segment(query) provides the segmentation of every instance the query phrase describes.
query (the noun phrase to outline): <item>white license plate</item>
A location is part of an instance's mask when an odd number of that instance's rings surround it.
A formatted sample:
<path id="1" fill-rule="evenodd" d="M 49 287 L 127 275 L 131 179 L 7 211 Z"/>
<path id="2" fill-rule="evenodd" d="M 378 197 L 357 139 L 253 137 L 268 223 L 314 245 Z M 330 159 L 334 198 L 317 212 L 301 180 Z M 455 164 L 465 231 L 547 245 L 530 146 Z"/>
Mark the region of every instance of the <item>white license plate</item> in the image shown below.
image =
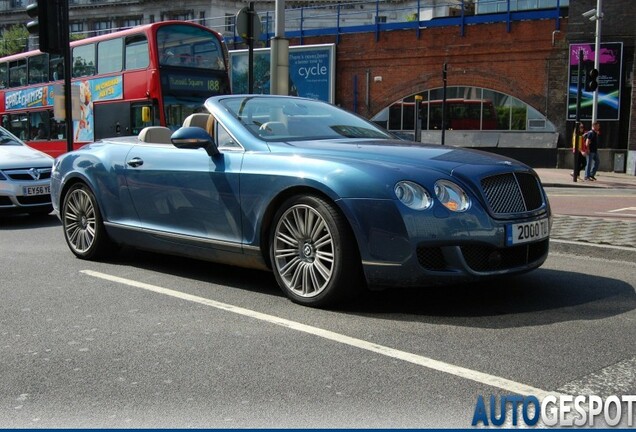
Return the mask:
<path id="1" fill-rule="evenodd" d="M 508 246 L 541 240 L 549 237 L 549 218 L 545 218 L 537 221 L 507 225 L 506 228 L 506 243 Z"/>
<path id="2" fill-rule="evenodd" d="M 26 196 L 30 196 L 43 195 L 50 194 L 50 185 L 41 185 L 39 186 L 27 186 L 23 187 L 23 195 Z"/>

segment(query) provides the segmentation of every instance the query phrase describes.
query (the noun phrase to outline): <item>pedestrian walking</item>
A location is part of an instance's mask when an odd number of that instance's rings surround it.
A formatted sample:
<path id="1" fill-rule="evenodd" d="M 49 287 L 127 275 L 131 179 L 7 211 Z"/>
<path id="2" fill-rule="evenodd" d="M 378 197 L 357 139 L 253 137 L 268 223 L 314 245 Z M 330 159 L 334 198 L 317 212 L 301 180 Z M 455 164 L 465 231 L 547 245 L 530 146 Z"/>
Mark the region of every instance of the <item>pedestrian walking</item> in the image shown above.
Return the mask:
<path id="1" fill-rule="evenodd" d="M 600 131 L 600 123 L 597 121 L 592 124 L 592 129 L 586 134 L 587 156 L 587 165 L 585 171 L 585 180 L 597 181 L 596 180 L 595 176 L 599 166 L 600 162 L 598 151 L 598 146 Z"/>
<path id="2" fill-rule="evenodd" d="M 586 134 L 585 127 L 583 123 L 579 123 L 578 128 L 574 129 L 572 140 L 572 150 L 574 157 L 574 167 L 573 172 L 571 175 L 575 178 L 580 177 L 581 170 L 585 170 L 587 163 L 586 159 L 587 157 L 587 153 Z"/>

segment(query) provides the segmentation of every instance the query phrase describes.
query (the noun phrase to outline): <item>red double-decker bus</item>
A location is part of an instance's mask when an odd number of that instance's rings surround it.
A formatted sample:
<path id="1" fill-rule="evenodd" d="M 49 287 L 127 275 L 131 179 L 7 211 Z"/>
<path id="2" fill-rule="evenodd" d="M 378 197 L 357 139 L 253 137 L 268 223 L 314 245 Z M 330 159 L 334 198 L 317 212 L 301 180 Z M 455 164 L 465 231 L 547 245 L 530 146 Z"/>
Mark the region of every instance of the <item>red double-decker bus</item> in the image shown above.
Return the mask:
<path id="1" fill-rule="evenodd" d="M 177 129 L 188 115 L 201 109 L 206 98 L 213 95 L 230 93 L 227 49 L 220 34 L 208 28 L 194 23 L 178 21 L 164 21 L 71 42 L 72 53 L 73 143 L 74 148 L 101 138 L 136 134 L 146 126 L 161 125 Z M 64 110 L 54 110 L 54 105 L 64 107 L 63 96 L 64 69 L 62 57 L 33 51 L 0 58 L 0 120 L 2 125 L 31 146 L 54 156 L 67 152 L 67 132 L 64 118 L 56 118 L 54 114 Z"/>

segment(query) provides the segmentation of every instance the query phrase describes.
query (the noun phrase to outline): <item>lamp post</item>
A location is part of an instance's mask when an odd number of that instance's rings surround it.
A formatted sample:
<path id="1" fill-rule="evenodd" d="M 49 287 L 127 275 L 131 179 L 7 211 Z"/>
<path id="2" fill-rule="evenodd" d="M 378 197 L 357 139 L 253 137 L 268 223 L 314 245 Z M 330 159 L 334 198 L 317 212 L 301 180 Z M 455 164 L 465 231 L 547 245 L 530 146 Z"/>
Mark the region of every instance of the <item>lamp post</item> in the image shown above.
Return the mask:
<path id="1" fill-rule="evenodd" d="M 597 7 L 582 14 L 591 21 L 595 21 L 596 26 L 595 33 L 595 47 L 594 68 L 599 72 L 600 60 L 600 52 L 601 30 L 601 21 L 603 17 L 602 6 L 602 0 L 597 0 Z M 593 92 L 592 121 L 592 123 L 596 122 L 598 117 L 598 86 Z"/>

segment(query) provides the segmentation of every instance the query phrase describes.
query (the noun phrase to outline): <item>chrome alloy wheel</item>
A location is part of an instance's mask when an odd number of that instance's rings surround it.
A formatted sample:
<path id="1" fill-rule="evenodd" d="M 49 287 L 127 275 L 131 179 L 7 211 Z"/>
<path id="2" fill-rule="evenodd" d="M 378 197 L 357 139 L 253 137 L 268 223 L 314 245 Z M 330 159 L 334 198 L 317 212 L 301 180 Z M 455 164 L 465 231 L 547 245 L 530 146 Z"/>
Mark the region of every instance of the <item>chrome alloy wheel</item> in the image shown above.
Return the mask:
<path id="1" fill-rule="evenodd" d="M 313 208 L 305 204 L 298 204 L 289 208 L 279 220 L 274 235 L 273 253 L 276 269 L 282 281 L 290 291 L 299 296 L 307 298 L 319 295 L 325 288 L 331 280 L 334 269 L 334 241 L 333 236 L 324 218 Z"/>
<path id="2" fill-rule="evenodd" d="M 71 191 L 65 201 L 65 205 L 63 219 L 65 234 L 69 244 L 74 251 L 78 253 L 85 253 L 93 244 L 95 240 L 96 226 L 96 222 L 95 207 L 88 193 L 82 187 Z"/>

